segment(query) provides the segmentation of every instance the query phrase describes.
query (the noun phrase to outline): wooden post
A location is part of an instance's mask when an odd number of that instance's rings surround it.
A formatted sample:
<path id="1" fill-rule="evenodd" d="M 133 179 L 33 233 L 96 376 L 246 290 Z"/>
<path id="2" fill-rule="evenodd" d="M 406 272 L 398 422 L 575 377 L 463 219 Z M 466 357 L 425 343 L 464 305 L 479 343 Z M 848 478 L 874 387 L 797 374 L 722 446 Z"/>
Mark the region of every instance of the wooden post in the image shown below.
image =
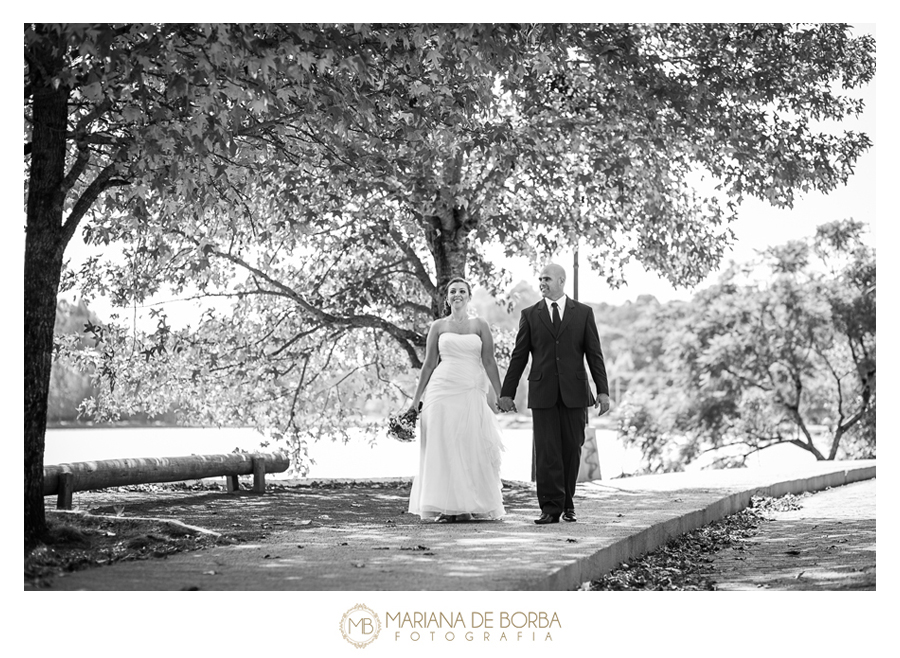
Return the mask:
<path id="1" fill-rule="evenodd" d="M 598 480 L 602 479 L 601 474 L 595 428 L 585 427 L 585 440 L 581 454 L 579 471 L 577 482 L 582 482 Z"/>
<path id="2" fill-rule="evenodd" d="M 579 289 L 578 280 L 579 262 L 578 245 L 576 240 L 574 249 L 573 268 L 573 299 L 577 301 L 579 300 Z"/>
<path id="3" fill-rule="evenodd" d="M 72 510 L 72 502 L 74 487 L 74 478 L 73 473 L 66 471 L 58 473 L 58 475 L 57 509 L 68 510 Z"/>
<path id="4" fill-rule="evenodd" d="M 226 475 L 226 491 L 229 493 L 235 493 L 239 491 L 239 475 Z"/>
<path id="5" fill-rule="evenodd" d="M 265 458 L 260 456 L 255 456 L 252 458 L 253 474 L 254 481 L 253 484 L 253 490 L 257 493 L 265 493 Z"/>

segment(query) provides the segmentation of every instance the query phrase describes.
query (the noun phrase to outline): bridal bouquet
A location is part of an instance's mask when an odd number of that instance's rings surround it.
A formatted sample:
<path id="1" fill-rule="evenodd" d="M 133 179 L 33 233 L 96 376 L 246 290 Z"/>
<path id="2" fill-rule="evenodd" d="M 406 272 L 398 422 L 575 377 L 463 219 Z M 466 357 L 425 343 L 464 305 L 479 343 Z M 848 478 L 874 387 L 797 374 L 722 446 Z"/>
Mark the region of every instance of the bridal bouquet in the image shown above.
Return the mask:
<path id="1" fill-rule="evenodd" d="M 402 442 L 410 442 L 416 439 L 415 433 L 418 416 L 418 411 L 413 408 L 404 413 L 396 416 L 389 416 L 388 421 L 388 436 Z"/>

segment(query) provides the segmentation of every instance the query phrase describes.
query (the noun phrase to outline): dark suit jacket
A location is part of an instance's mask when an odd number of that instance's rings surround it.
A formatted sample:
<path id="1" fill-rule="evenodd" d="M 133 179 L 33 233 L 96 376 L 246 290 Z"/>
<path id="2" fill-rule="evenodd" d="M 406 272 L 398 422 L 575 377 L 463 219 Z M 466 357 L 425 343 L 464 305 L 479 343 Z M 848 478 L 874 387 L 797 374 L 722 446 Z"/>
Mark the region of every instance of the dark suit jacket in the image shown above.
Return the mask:
<path id="1" fill-rule="evenodd" d="M 544 299 L 522 311 L 515 345 L 501 390 L 501 396 L 514 398 L 517 387 L 530 355 L 532 362 L 529 378 L 528 408 L 549 408 L 555 406 L 561 393 L 564 405 L 571 408 L 591 406 L 596 402 L 590 390 L 587 373 L 584 366 L 585 356 L 598 394 L 609 394 L 608 381 L 598 331 L 592 309 L 568 297 L 558 337 L 554 332 L 549 310 Z"/>

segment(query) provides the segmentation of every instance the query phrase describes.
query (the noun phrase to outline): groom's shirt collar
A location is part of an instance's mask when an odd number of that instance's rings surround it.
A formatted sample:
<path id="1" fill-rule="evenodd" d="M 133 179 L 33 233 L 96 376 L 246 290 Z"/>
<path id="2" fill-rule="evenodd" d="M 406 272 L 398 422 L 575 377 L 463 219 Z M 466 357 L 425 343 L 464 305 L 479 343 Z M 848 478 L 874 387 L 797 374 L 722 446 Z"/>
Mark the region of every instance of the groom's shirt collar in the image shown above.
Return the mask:
<path id="1" fill-rule="evenodd" d="M 567 297 L 565 294 L 557 300 L 555 300 L 558 305 L 559 309 L 560 319 L 562 320 L 564 314 L 567 301 Z M 552 319 L 552 305 L 553 301 L 546 297 L 545 296 L 544 300 L 546 304 L 548 312 Z"/>

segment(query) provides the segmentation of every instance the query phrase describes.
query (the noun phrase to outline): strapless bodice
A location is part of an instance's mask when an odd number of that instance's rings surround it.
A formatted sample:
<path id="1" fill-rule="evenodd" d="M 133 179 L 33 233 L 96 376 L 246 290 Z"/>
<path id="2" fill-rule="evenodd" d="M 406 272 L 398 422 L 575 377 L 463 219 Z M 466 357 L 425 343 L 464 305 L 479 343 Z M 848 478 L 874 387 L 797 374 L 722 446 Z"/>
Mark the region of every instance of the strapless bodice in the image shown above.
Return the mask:
<path id="1" fill-rule="evenodd" d="M 442 359 L 450 359 L 455 358 L 480 360 L 481 356 L 482 344 L 481 337 L 476 334 L 460 334 L 445 332 L 439 336 L 439 353 Z"/>

